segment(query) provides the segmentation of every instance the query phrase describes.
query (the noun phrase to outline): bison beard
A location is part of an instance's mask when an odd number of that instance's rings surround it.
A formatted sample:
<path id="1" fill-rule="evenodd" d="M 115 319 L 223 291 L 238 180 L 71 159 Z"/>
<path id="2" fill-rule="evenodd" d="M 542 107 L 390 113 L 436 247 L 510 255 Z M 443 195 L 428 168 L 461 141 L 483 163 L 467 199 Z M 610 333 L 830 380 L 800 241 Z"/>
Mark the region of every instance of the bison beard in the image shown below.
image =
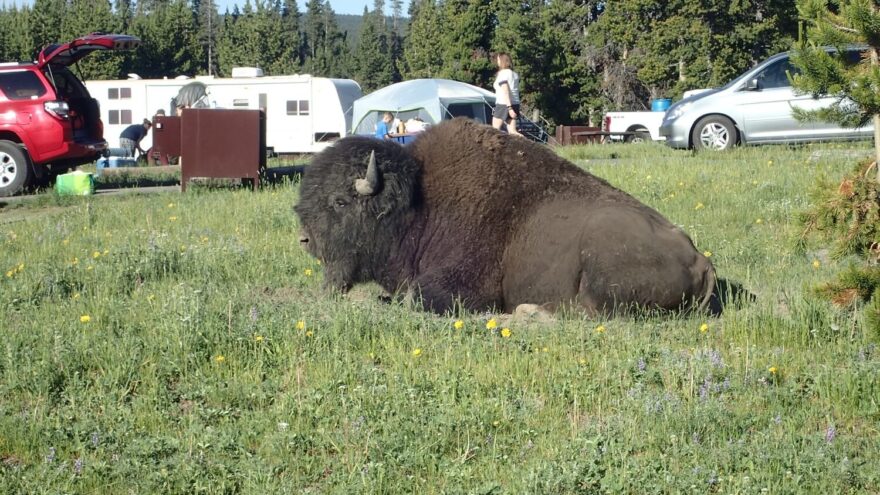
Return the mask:
<path id="1" fill-rule="evenodd" d="M 592 314 L 634 309 L 682 310 L 706 307 L 716 282 L 710 261 L 696 250 L 688 236 L 658 213 L 627 194 L 565 160 L 543 146 L 504 134 L 468 119 L 452 119 L 423 132 L 409 147 L 365 137 L 346 137 L 315 157 L 302 176 L 300 202 L 295 208 L 302 226 L 300 243 L 325 265 L 325 285 L 344 291 L 359 282 L 376 281 L 391 293 L 412 289 L 429 309 L 442 314 L 458 304 L 468 309 L 513 311 L 519 304 L 536 304 L 551 308 L 574 303 Z"/>

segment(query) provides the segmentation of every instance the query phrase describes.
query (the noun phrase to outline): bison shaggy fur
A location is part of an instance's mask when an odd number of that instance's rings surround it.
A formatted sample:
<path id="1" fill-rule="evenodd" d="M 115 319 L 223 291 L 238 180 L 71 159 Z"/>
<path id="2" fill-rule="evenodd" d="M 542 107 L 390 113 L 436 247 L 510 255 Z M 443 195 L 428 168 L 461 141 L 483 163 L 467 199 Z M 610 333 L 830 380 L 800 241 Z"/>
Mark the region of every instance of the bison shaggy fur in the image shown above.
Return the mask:
<path id="1" fill-rule="evenodd" d="M 301 224 L 300 241 L 307 251 L 324 263 L 325 284 L 343 291 L 360 282 L 376 281 L 388 292 L 412 291 L 426 307 L 441 314 L 459 305 L 471 310 L 513 310 L 520 304 L 536 304 L 550 309 L 576 304 L 592 315 L 632 309 L 682 310 L 705 307 L 716 283 L 713 266 L 680 228 L 631 196 L 558 156 L 550 149 L 467 119 L 452 119 L 424 131 L 410 146 L 359 136 L 343 138 L 316 156 L 305 170 L 300 187 L 300 202 L 294 207 Z"/>

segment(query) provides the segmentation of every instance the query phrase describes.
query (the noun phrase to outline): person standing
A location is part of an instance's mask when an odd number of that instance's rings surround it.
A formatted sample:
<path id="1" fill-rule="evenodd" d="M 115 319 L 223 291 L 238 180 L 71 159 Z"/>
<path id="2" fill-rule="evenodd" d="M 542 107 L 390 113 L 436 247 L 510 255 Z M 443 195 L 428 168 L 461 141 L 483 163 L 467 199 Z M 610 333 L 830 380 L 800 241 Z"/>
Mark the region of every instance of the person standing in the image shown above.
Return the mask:
<path id="1" fill-rule="evenodd" d="M 496 62 L 499 69 L 493 86 L 495 93 L 495 106 L 493 112 L 492 126 L 501 130 L 502 124 L 506 124 L 508 133 L 515 135 L 521 135 L 516 128 L 516 123 L 520 110 L 519 81 L 519 75 L 512 69 L 512 62 L 509 54 L 503 52 L 496 54 Z"/>
<path id="2" fill-rule="evenodd" d="M 142 154 L 146 152 L 140 147 L 140 142 L 147 134 L 152 125 L 150 120 L 144 119 L 141 124 L 134 124 L 125 128 L 120 135 L 120 147 L 125 150 L 126 156 L 131 157 L 135 157 L 135 150 L 139 151 Z"/>

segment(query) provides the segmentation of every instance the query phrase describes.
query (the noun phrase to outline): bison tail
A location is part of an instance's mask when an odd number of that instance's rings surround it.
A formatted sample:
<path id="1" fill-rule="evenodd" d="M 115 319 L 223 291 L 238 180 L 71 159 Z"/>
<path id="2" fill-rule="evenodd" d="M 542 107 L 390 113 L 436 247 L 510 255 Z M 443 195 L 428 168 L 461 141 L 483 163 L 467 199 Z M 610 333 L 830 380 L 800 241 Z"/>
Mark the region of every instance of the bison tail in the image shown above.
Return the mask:
<path id="1" fill-rule="evenodd" d="M 716 293 L 717 287 L 717 279 L 714 267 L 710 261 L 706 260 L 706 268 L 703 277 L 702 298 L 696 309 L 701 312 L 707 312 L 713 316 L 718 316 L 721 312 L 720 306 L 717 302 L 718 298 Z"/>

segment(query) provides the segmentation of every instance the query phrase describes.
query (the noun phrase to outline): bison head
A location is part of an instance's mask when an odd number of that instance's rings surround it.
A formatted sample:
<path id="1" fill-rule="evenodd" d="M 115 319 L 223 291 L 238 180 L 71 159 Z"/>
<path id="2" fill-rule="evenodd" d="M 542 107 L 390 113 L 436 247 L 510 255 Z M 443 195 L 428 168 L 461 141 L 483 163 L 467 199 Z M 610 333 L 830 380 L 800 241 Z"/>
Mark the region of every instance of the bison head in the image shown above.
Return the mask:
<path id="1" fill-rule="evenodd" d="M 300 242 L 307 251 L 324 263 L 326 285 L 344 291 L 355 283 L 379 279 L 387 265 L 388 254 L 399 246 L 405 231 L 409 228 L 418 206 L 417 186 L 420 168 L 406 149 L 396 143 L 357 136 L 342 139 L 316 156 L 305 169 L 300 188 L 300 201 L 294 208 L 301 225 Z"/>

